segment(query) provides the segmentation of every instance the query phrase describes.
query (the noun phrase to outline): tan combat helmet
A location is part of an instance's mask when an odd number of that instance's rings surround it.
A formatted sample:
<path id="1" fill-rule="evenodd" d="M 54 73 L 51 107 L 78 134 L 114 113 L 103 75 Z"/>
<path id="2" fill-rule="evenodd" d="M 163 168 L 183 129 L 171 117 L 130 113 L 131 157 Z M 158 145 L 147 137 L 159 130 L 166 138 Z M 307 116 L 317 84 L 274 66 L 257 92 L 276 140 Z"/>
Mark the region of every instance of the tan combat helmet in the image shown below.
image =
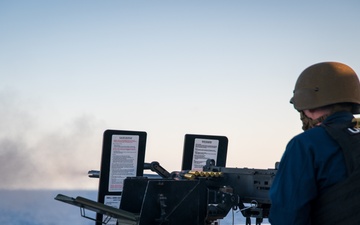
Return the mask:
<path id="1" fill-rule="evenodd" d="M 360 86 L 359 79 L 354 70 L 348 66 L 344 64 L 336 62 L 323 62 L 311 66 L 305 69 L 299 76 L 295 85 L 294 94 L 290 101 L 299 112 L 306 109 L 312 109 L 337 103 L 355 103 L 351 113 L 355 114 L 360 114 Z"/>

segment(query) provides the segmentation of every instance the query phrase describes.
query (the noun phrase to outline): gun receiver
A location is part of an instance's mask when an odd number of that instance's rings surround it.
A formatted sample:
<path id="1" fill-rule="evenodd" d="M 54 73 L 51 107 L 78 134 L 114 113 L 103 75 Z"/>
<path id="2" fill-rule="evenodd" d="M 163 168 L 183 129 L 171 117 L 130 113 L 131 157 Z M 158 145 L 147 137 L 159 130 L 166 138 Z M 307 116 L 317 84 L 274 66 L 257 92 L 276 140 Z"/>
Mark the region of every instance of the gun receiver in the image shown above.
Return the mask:
<path id="1" fill-rule="evenodd" d="M 218 180 L 209 180 L 208 186 L 212 188 L 217 194 L 223 193 L 227 194 L 229 199 L 226 199 L 221 202 L 222 208 L 230 209 L 230 207 L 234 209 L 239 208 L 243 216 L 247 218 L 247 224 L 250 224 L 250 217 L 256 218 L 256 224 L 261 224 L 264 218 L 268 218 L 271 204 L 268 194 L 272 183 L 276 173 L 277 169 L 260 169 L 236 168 L 216 167 L 213 160 L 208 160 L 203 169 L 204 171 L 219 172 L 224 175 Z"/>

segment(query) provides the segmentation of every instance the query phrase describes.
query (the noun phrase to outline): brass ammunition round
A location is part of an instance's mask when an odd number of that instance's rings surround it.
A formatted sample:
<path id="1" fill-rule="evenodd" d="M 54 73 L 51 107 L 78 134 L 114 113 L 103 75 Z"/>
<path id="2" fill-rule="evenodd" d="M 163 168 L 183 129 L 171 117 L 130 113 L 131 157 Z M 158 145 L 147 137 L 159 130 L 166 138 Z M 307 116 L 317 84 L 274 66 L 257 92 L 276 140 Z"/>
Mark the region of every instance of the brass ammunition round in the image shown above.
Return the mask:
<path id="1" fill-rule="evenodd" d="M 187 173 L 192 174 L 196 176 L 199 176 L 200 175 L 200 171 L 190 171 Z"/>
<path id="2" fill-rule="evenodd" d="M 184 175 L 185 178 L 191 180 L 195 178 L 195 175 L 193 174 L 188 173 Z"/>
<path id="3" fill-rule="evenodd" d="M 208 177 L 209 175 L 209 173 L 207 172 L 201 171 L 200 174 L 200 176 L 204 177 Z"/>

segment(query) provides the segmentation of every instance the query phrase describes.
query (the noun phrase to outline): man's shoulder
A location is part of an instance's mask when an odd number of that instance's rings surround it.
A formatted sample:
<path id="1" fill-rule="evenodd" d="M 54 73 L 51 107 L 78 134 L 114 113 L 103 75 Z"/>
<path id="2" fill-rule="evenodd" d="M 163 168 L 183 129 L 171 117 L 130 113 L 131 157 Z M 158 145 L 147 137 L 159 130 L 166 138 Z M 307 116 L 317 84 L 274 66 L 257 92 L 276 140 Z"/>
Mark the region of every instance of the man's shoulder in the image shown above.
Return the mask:
<path id="1" fill-rule="evenodd" d="M 310 129 L 297 135 L 291 139 L 287 145 L 286 150 L 292 152 L 308 152 L 309 149 L 315 149 L 332 146 L 334 145 L 333 141 L 330 135 L 326 132 L 325 128 L 324 128 L 320 126 L 316 126 L 316 127 Z"/>
<path id="2" fill-rule="evenodd" d="M 294 137 L 293 136 L 293 140 L 307 140 L 315 138 L 317 139 L 318 138 L 325 135 L 326 136 L 327 134 L 325 128 L 321 126 L 316 126 L 299 134 Z"/>

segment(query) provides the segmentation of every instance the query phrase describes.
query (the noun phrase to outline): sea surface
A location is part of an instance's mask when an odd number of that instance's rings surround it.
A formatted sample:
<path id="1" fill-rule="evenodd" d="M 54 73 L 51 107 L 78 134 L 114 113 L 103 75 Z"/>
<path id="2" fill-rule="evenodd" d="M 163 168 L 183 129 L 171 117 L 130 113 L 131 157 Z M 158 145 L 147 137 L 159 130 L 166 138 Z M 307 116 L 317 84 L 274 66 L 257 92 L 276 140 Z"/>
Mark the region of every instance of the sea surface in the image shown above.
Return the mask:
<path id="1" fill-rule="evenodd" d="M 97 190 L 92 191 L 86 190 L 5 190 L 0 190 L 0 224 L 3 225 L 95 225 L 95 222 L 86 218 L 80 216 L 80 208 L 55 200 L 54 199 L 57 194 L 63 194 L 72 197 L 81 196 L 96 201 L 97 199 Z M 229 212 L 228 216 L 221 220 L 220 221 L 220 225 L 245 224 L 245 219 L 238 210 L 237 212 Z M 86 211 L 86 216 L 95 217 L 94 213 L 90 211 Z M 267 220 L 264 220 L 263 225 L 269 224 Z M 254 219 L 251 224 L 255 224 Z M 234 216 L 234 224 L 233 221 L 233 214 Z"/>

